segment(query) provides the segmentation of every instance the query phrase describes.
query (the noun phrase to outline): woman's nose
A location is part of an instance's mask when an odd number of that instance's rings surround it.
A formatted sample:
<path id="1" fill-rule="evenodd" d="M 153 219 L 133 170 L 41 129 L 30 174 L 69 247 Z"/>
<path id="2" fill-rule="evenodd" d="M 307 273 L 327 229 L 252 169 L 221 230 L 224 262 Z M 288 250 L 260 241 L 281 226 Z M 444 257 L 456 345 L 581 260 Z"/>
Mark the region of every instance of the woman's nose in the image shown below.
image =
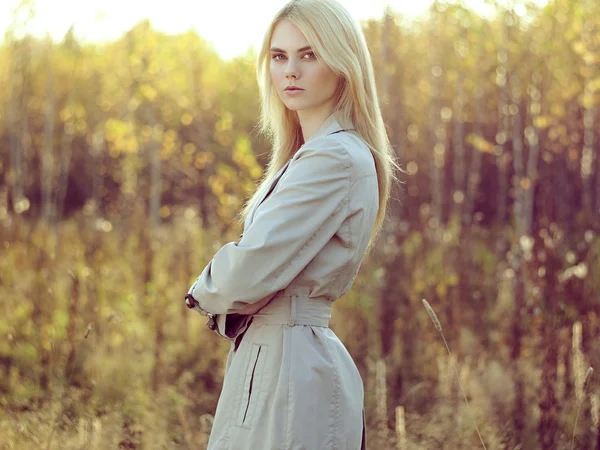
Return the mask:
<path id="1" fill-rule="evenodd" d="M 285 74 L 286 78 L 294 77 L 297 78 L 298 76 L 298 72 L 296 63 L 290 60 L 287 65 L 285 70 Z"/>

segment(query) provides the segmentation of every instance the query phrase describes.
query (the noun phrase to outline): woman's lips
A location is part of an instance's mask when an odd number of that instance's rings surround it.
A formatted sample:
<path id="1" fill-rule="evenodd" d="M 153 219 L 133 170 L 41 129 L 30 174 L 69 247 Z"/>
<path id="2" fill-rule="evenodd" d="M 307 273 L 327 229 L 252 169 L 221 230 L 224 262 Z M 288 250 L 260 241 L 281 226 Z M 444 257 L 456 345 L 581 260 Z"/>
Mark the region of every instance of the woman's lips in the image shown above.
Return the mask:
<path id="1" fill-rule="evenodd" d="M 303 89 L 295 88 L 290 88 L 283 91 L 288 95 L 295 95 L 300 93 L 304 91 Z"/>

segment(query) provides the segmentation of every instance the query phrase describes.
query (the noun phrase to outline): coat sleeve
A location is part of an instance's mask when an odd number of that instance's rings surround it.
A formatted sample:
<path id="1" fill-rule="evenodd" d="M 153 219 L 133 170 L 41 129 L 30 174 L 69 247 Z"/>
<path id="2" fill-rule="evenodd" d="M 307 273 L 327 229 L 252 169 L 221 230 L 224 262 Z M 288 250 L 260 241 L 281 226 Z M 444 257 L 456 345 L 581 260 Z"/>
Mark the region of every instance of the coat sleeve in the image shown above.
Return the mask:
<path id="1" fill-rule="evenodd" d="M 229 242 L 219 249 L 189 291 L 203 309 L 213 314 L 231 314 L 287 287 L 336 233 L 346 217 L 350 183 L 350 156 L 336 139 L 319 139 L 318 145 L 300 149 L 295 159 L 290 164 L 276 189 L 260 204 L 250 225 L 239 242 Z"/>

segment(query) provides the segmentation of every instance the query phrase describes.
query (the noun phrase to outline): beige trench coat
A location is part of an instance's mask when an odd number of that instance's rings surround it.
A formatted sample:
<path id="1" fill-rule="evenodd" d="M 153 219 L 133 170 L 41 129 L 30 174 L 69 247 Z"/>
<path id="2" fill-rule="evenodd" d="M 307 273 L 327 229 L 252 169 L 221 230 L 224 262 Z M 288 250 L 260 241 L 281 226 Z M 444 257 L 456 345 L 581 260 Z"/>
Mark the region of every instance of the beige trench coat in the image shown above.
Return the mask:
<path id="1" fill-rule="evenodd" d="M 188 292 L 200 303 L 197 308 L 215 315 L 217 334 L 231 340 L 224 380 L 208 445 L 208 450 L 359 450 L 366 447 L 363 381 L 347 349 L 328 326 L 333 302 L 349 290 L 358 271 L 368 243 L 378 210 L 378 186 L 374 160 L 366 144 L 352 131 L 342 130 L 334 112 L 270 182 L 246 220 L 240 241 L 227 243 L 216 253 Z"/>

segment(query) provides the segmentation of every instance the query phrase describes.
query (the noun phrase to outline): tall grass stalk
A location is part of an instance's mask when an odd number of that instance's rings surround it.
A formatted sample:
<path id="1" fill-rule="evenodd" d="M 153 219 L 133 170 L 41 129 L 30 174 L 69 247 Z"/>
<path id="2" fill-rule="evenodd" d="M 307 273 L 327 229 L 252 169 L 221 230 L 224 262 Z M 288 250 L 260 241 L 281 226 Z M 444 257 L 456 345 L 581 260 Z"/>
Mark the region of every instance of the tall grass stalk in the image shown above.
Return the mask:
<path id="1" fill-rule="evenodd" d="M 572 436 L 571 446 L 571 450 L 575 449 L 574 448 L 574 443 L 577 424 L 580 409 L 583 402 L 587 397 L 587 393 L 591 380 L 594 370 L 590 365 L 586 372 L 582 390 L 582 394 L 578 402 L 578 406 L 577 408 L 574 426 Z"/>
<path id="2" fill-rule="evenodd" d="M 397 446 L 397 450 L 407 450 L 407 438 L 404 406 L 398 405 L 395 410 L 396 414 L 396 432 Z"/>
<path id="3" fill-rule="evenodd" d="M 377 404 L 376 408 L 377 424 L 378 429 L 377 433 L 379 437 L 380 445 L 387 445 L 388 439 L 388 427 L 387 392 L 386 373 L 387 369 L 385 361 L 383 359 L 379 359 L 376 364 L 376 394 Z"/>
<path id="4" fill-rule="evenodd" d="M 433 309 L 425 299 L 422 299 L 423 304 L 436 328 L 440 334 L 448 352 L 449 356 L 453 356 L 448 345 L 442 330 L 441 324 L 435 313 Z M 484 449 L 487 450 L 476 422 L 474 416 L 473 412 L 468 401 L 465 393 L 455 364 L 453 364 L 454 371 L 459 384 L 459 386 L 469 411 L 477 433 L 481 443 Z"/>

